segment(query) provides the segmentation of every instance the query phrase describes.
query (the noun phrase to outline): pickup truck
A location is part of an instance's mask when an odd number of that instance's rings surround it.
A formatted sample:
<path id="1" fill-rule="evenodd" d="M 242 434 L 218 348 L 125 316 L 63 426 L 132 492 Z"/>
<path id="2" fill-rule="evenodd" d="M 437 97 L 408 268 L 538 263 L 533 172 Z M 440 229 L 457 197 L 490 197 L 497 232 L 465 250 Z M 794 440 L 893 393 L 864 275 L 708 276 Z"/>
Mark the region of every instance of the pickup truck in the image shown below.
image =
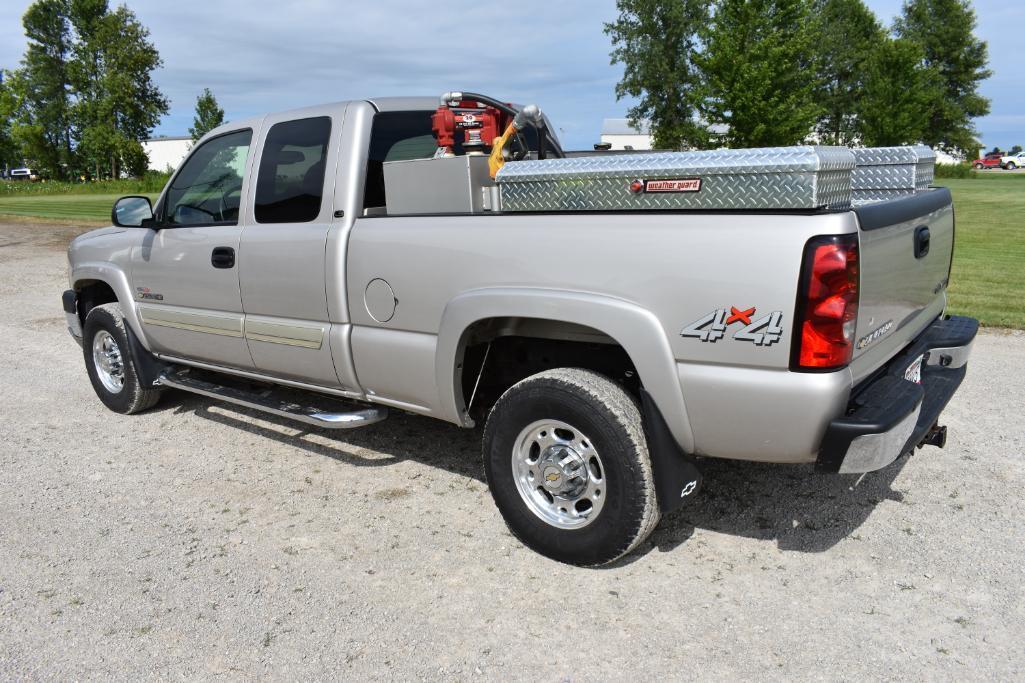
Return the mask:
<path id="1" fill-rule="evenodd" d="M 186 391 L 330 429 L 356 428 L 382 421 L 390 408 L 436 418 L 463 429 L 483 425 L 483 470 L 499 512 L 522 543 L 558 561 L 588 566 L 611 562 L 636 548 L 665 514 L 700 496 L 702 459 L 715 457 L 774 463 L 810 463 L 822 472 L 863 473 L 883 468 L 921 445 L 943 446 L 946 431 L 937 420 L 964 377 L 977 321 L 944 315 L 955 236 L 950 191 L 936 188 L 854 208 L 803 210 L 468 211 L 416 215 L 397 208 L 418 192 L 427 203 L 438 193 L 413 184 L 386 183 L 388 163 L 444 157 L 431 125 L 438 98 L 404 97 L 345 102 L 254 118 L 219 127 L 197 143 L 152 207 L 147 197 L 122 197 L 112 210 L 112 226 L 80 235 L 68 247 L 70 288 L 62 295 L 69 331 L 82 347 L 88 376 L 99 399 L 112 411 L 129 415 L 152 407 L 167 389 Z M 519 137 L 513 158 L 566 157 L 553 134 L 537 132 Z M 651 192 L 697 192 L 701 179 L 648 181 Z M 645 182 L 636 180 L 628 191 L 645 192 Z"/>
<path id="2" fill-rule="evenodd" d="M 1019 153 L 1000 157 L 1000 167 L 1006 170 L 1013 170 L 1025 166 L 1025 152 L 1019 152 Z"/>

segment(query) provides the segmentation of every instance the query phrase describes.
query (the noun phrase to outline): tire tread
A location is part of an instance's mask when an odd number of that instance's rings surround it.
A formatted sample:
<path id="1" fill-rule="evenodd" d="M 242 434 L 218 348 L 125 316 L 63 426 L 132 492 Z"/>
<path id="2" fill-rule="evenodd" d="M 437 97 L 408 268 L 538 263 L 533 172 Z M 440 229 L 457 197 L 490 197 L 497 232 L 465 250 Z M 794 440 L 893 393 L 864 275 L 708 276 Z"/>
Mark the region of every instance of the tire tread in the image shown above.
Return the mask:
<path id="1" fill-rule="evenodd" d="M 593 371 L 580 368 L 565 367 L 548 370 L 531 376 L 515 384 L 500 397 L 489 416 L 485 431 L 485 443 L 493 428 L 492 418 L 500 413 L 504 402 L 514 395 L 535 388 L 549 391 L 558 389 L 578 398 L 582 393 L 600 414 L 625 434 L 633 446 L 632 450 L 636 457 L 624 458 L 625 464 L 640 487 L 641 504 L 639 518 L 635 519 L 631 535 L 614 555 L 592 565 L 596 566 L 616 561 L 633 550 L 647 538 L 659 522 L 660 514 L 656 496 L 654 478 L 644 433 L 640 409 L 636 401 L 621 387 L 605 376 Z M 523 541 L 519 534 L 513 529 L 514 534 Z"/>

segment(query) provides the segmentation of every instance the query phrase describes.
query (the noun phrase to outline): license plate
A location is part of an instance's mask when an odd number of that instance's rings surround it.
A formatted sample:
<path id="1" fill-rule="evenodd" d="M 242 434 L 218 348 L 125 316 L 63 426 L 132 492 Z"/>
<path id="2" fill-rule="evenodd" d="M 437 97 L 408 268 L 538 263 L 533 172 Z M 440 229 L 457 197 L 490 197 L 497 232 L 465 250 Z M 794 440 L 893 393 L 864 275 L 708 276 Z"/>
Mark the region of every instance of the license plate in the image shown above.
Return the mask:
<path id="1" fill-rule="evenodd" d="M 924 354 L 916 358 L 916 359 L 906 370 L 904 376 L 905 380 L 918 384 L 922 384 L 922 365 L 924 357 Z"/>

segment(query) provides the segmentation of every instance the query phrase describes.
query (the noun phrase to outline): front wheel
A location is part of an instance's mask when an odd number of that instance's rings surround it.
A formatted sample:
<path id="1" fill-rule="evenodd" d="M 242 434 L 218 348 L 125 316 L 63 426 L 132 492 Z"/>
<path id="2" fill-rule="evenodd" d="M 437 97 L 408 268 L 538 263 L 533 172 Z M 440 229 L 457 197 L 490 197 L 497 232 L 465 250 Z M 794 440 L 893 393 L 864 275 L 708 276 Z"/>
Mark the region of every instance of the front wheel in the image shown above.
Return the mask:
<path id="1" fill-rule="evenodd" d="M 974 165 L 977 170 L 982 170 L 985 168 L 984 164 L 980 163 L 978 163 Z"/>
<path id="2" fill-rule="evenodd" d="M 160 397 L 161 389 L 142 386 L 131 353 L 122 312 L 119 303 L 107 303 L 91 309 L 86 318 L 83 334 L 83 347 L 86 367 L 95 392 L 102 402 L 112 411 L 127 414 L 139 412 L 155 405 Z"/>
<path id="3" fill-rule="evenodd" d="M 1013 162 L 1008 162 L 1006 165 L 1006 169 L 1009 170 L 1015 170 L 1017 167 L 1015 163 Z"/>
<path id="4" fill-rule="evenodd" d="M 484 470 L 492 495 L 510 530 L 528 547 L 557 561 L 590 567 L 610 562 L 631 551 L 651 533 L 659 519 L 654 482 L 639 409 L 635 401 L 619 386 L 602 375 L 583 369 L 562 368 L 543 372 L 523 380 L 505 392 L 489 414 L 484 435 Z"/>

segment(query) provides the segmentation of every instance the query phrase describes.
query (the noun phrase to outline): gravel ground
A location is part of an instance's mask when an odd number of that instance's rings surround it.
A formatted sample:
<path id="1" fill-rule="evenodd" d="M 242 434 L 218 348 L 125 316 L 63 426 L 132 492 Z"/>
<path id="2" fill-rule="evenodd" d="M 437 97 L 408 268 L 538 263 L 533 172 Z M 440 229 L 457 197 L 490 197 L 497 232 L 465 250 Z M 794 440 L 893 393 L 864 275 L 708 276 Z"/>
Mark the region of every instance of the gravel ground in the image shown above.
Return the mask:
<path id="1" fill-rule="evenodd" d="M 556 564 L 523 548 L 507 532 L 482 481 L 478 434 L 405 414 L 349 435 L 310 430 L 185 395 L 169 394 L 155 410 L 131 418 L 107 412 L 92 393 L 78 348 L 65 333 L 59 297 L 66 284 L 63 248 L 73 228 L 0 224 L 0 343 L 6 350 L 0 376 L 0 678 L 315 678 L 608 680 L 649 676 L 712 679 L 1022 679 L 1025 674 L 1025 637 L 1023 489 L 1025 334 L 986 332 L 978 340 L 967 381 L 944 416 L 951 434 L 946 450 L 929 449 L 865 478 L 817 475 L 805 467 L 710 462 L 704 491 L 691 507 L 666 519 L 640 549 L 614 567 L 589 571 Z"/>

